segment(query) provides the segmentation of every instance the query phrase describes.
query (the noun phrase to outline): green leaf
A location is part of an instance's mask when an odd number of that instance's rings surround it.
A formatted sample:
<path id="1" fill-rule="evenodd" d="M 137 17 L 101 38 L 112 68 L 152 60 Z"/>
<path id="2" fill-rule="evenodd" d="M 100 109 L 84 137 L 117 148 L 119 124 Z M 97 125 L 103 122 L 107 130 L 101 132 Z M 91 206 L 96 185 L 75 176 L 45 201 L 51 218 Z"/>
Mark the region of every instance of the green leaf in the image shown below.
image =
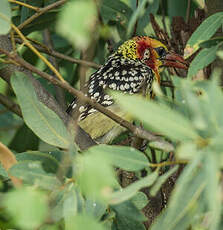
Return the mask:
<path id="1" fill-rule="evenodd" d="M 11 11 L 10 6 L 8 0 L 1 0 L 0 15 L 0 26 L 1 30 L 0 31 L 0 35 L 3 35 L 8 33 L 10 29 L 11 17 Z"/>
<path id="2" fill-rule="evenodd" d="M 83 1 L 77 0 L 76 1 L 70 2 L 66 4 L 60 15 L 57 26 L 57 31 L 60 33 L 65 37 L 70 40 L 70 42 L 74 44 L 78 49 L 82 49 L 86 48 L 91 40 L 91 34 L 93 30 L 94 26 L 95 21 L 96 23 L 97 11 L 95 5 L 92 1 L 88 0 Z"/>
<path id="3" fill-rule="evenodd" d="M 63 203 L 63 213 L 65 224 L 65 229 L 67 229 L 66 223 L 67 225 L 67 219 L 69 223 L 70 218 L 76 215 L 77 213 L 77 201 L 76 192 L 73 188 L 75 187 L 72 185 L 71 184 L 69 191 L 66 195 L 66 198 Z"/>
<path id="4" fill-rule="evenodd" d="M 182 1 L 174 0 L 168 0 L 167 8 L 168 12 L 168 16 L 172 17 L 170 18 L 177 16 L 181 16 L 185 18 L 186 14 L 187 4 L 187 0 L 180 0 Z"/>
<path id="5" fill-rule="evenodd" d="M 57 146 L 63 148 L 68 148 L 69 144 L 70 136 L 62 121 L 53 111 L 48 108 L 38 100 L 33 86 L 30 79 L 21 72 L 16 72 L 11 78 L 11 83 L 14 90 L 18 99 L 19 104 L 20 104 L 24 120 L 26 124 L 36 135 L 49 144 Z"/>
<path id="6" fill-rule="evenodd" d="M 222 59 L 223 61 L 223 51 L 221 50 L 217 52 L 218 57 Z"/>
<path id="7" fill-rule="evenodd" d="M 147 176 L 131 184 L 127 187 L 120 190 L 121 191 L 114 192 L 111 196 L 110 203 L 113 204 L 117 204 L 127 200 L 133 197 L 140 189 L 151 186 L 154 183 L 158 176 L 158 172 L 156 171 Z"/>
<path id="8" fill-rule="evenodd" d="M 36 229 L 46 220 L 47 216 L 48 209 L 47 204 L 47 196 L 43 192 L 35 190 L 32 188 L 26 187 L 24 187 L 10 192 L 6 194 L 4 200 L 4 204 L 6 209 L 12 217 L 14 221 L 18 224 L 19 228 L 24 229 L 30 230 L 31 229 Z"/>
<path id="9" fill-rule="evenodd" d="M 94 200 L 87 199 L 85 203 L 85 211 L 86 215 L 94 217 L 95 219 L 99 221 L 105 212 L 107 208 L 107 206 L 101 203 Z"/>
<path id="10" fill-rule="evenodd" d="M 142 222 L 146 221 L 146 219 L 143 214 L 139 211 L 131 201 L 126 201 L 126 202 L 116 205 L 112 206 L 112 209 L 115 211 L 116 215 L 115 225 L 118 230 L 145 230 L 145 227 Z"/>
<path id="11" fill-rule="evenodd" d="M 205 192 L 205 196 L 208 207 L 210 214 L 209 218 L 210 218 L 209 222 L 210 224 L 208 228 L 208 229 L 212 230 L 219 229 L 219 224 L 221 221 L 222 202 L 220 196 L 221 198 L 221 189 L 219 183 L 219 177 L 218 175 L 220 171 L 219 170 L 219 164 L 218 160 L 217 155 L 210 151 L 204 156 L 206 156 L 204 161 L 206 173 L 206 178 L 207 184 Z"/>
<path id="12" fill-rule="evenodd" d="M 32 150 L 37 150 L 38 148 L 39 140 L 37 136 L 24 124 L 17 130 L 17 131 L 9 146 L 9 148 L 14 150 L 17 152 L 23 152 L 27 150 L 27 149 Z"/>
<path id="13" fill-rule="evenodd" d="M 199 53 L 193 60 L 191 63 L 189 68 L 187 77 L 190 78 L 191 78 L 196 75 L 198 71 L 209 65 L 211 63 L 216 59 L 216 53 L 219 46 L 214 46 L 216 47 L 206 48 L 202 49 Z"/>
<path id="14" fill-rule="evenodd" d="M 81 214 L 74 216 L 66 220 L 65 225 L 66 226 L 65 230 L 72 230 L 77 229 L 83 230 L 87 229 L 92 230 L 105 230 L 102 224 L 98 222 L 90 216 L 84 215 L 79 215 Z"/>
<path id="15" fill-rule="evenodd" d="M 219 12 L 212 15 L 209 17 L 204 21 L 202 23 L 196 30 L 192 35 L 188 41 L 186 47 L 186 49 L 190 49 L 190 53 L 188 56 L 192 55 L 195 52 L 199 49 L 199 44 L 202 42 L 211 38 L 222 24 L 223 22 L 223 12 Z"/>
<path id="16" fill-rule="evenodd" d="M 9 130 L 16 129 L 21 125 L 23 124 L 23 123 L 22 119 L 19 118 L 14 116 L 12 112 L 6 110 L 8 110 L 8 109 L 2 105 L 0 103 L 0 111 L 5 111 L 1 113 L 0 114 L 0 131 L 5 131 L 9 129 Z M 1 81 L 0 83 L 1 85 Z"/>
<path id="17" fill-rule="evenodd" d="M 35 19 L 30 23 L 25 26 L 22 30 L 22 33 L 25 35 L 27 35 L 33 32 L 38 31 L 45 30 L 43 29 L 49 28 L 55 26 L 56 20 L 57 22 L 58 14 L 58 10 L 53 10 L 51 11 L 46 13 Z"/>
<path id="18" fill-rule="evenodd" d="M 129 37 L 131 34 L 133 30 L 135 24 L 138 18 L 143 15 L 145 11 L 145 7 L 148 1 L 149 0 L 143 0 L 142 2 L 141 0 L 139 5 L 133 14 L 129 22 L 127 30 L 127 36 Z"/>
<path id="19" fill-rule="evenodd" d="M 69 218 L 74 215 L 78 212 L 82 211 L 83 209 L 84 202 L 79 200 L 80 199 L 78 195 L 77 196 L 78 191 L 74 184 L 75 183 L 68 183 L 64 184 L 63 189 L 55 190 L 54 189 L 53 193 L 51 197 L 52 203 L 51 209 L 51 213 L 53 220 L 58 221 L 59 221 L 63 218 Z M 79 208 L 79 203 L 81 203 L 80 207 Z M 82 196 L 81 199 L 83 199 Z"/>
<path id="20" fill-rule="evenodd" d="M 192 140 L 198 138 L 198 136 L 191 124 L 189 120 L 188 120 L 176 111 L 172 110 L 168 107 L 164 105 L 158 104 L 152 101 L 141 98 L 137 96 L 117 94 L 117 93 L 113 94 L 117 102 L 121 104 L 122 107 L 141 121 L 148 125 L 152 128 L 161 133 L 175 140 L 181 140 L 183 141 L 188 140 Z"/>
<path id="21" fill-rule="evenodd" d="M 126 24 L 128 21 L 132 13 L 132 11 L 126 4 L 119 0 L 114 1 L 112 0 L 103 0 L 101 6 L 100 13 L 103 19 L 104 23 L 108 23 L 110 21 L 114 21 L 119 22 L 122 24 Z"/>
<path id="22" fill-rule="evenodd" d="M 223 42 L 223 37 L 214 37 L 216 38 L 212 38 L 203 42 L 202 42 L 198 45 L 202 48 L 209 48 L 217 45 L 221 42 Z"/>
<path id="23" fill-rule="evenodd" d="M 148 166 L 149 164 L 148 160 L 145 155 L 141 152 L 131 147 L 123 146 L 116 146 L 102 145 L 98 145 L 89 149 L 88 152 L 96 152 L 99 154 L 106 155 L 104 156 L 108 157 L 112 165 L 123 169 L 129 171 L 137 171 L 142 169 Z"/>
<path id="24" fill-rule="evenodd" d="M 137 30 L 136 29 L 137 33 L 138 34 L 142 35 L 143 34 L 147 34 L 146 32 L 143 31 L 148 27 L 148 26 L 150 22 L 150 14 L 152 13 L 154 15 L 159 16 L 156 14 L 159 8 L 159 6 L 160 2 L 155 0 L 148 0 L 149 4 L 147 4 L 147 6 L 143 15 L 143 16 L 138 19 Z M 156 16 L 156 19 L 158 22 L 157 18 Z M 150 33 L 148 34 L 150 35 L 152 34 Z"/>
<path id="25" fill-rule="evenodd" d="M 29 151 L 27 152 L 16 154 L 16 159 L 19 161 L 37 161 L 41 162 L 43 169 L 47 172 L 56 173 L 59 166 L 59 162 L 53 157 L 49 154 L 48 153 L 44 153 L 36 151 Z"/>
<path id="26" fill-rule="evenodd" d="M 3 168 L 2 164 L 0 162 L 0 175 L 6 178 L 9 178 L 7 171 Z"/>
<path id="27" fill-rule="evenodd" d="M 48 173 L 47 173 L 43 170 L 40 162 L 34 161 L 23 161 L 25 162 L 20 162 L 10 168 L 9 173 L 14 176 L 21 179 L 25 182 L 29 184 L 35 184 L 33 185 L 39 186 L 45 189 L 53 190 L 57 188 L 62 185 L 61 184 L 60 181 L 57 179 L 55 175 Z"/>
<path id="28" fill-rule="evenodd" d="M 149 202 L 147 196 L 146 197 L 145 193 L 141 192 L 137 192 L 131 199 L 131 201 L 136 207 L 136 208 L 140 210 L 144 208 L 148 203 Z"/>
<path id="29" fill-rule="evenodd" d="M 81 191 L 91 199 L 96 199 L 102 202 L 109 198 L 110 195 L 113 187 L 118 184 L 117 183 L 115 177 L 114 171 L 112 168 L 108 158 L 94 151 L 92 151 L 88 153 L 86 152 L 84 156 L 80 156 L 78 157 L 76 165 L 78 165 L 79 169 L 77 173 L 77 179 L 81 189 Z"/>
<path id="30" fill-rule="evenodd" d="M 161 229 L 170 230 L 187 229 L 194 220 L 195 214 L 198 215 L 197 211 L 199 207 L 199 200 L 207 184 L 206 180 L 206 176 L 204 172 L 204 167 L 202 167 L 202 157 L 204 160 L 204 156 L 201 152 L 184 170 L 178 180 L 174 191 L 168 205 L 167 209 L 157 218 L 156 222 L 152 225 L 151 230 L 159 230 Z"/>
<path id="31" fill-rule="evenodd" d="M 21 14 L 20 23 L 24 22 L 27 18 L 31 17 L 35 12 L 35 11 L 31 9 L 24 6 L 22 6 L 21 9 Z M 24 2 L 29 4 L 33 6 L 40 7 L 44 6 L 43 5 L 43 1 L 45 0 L 38 0 L 40 1 L 32 0 L 24 0 Z M 42 16 L 38 17 L 38 18 L 42 18 L 40 17 Z"/>
<path id="32" fill-rule="evenodd" d="M 178 167 L 179 166 L 176 166 L 172 168 L 166 172 L 166 173 L 161 176 L 159 176 L 156 182 L 152 187 L 150 191 L 151 196 L 155 196 L 157 192 L 158 192 L 161 187 L 170 176 L 177 171 Z"/>

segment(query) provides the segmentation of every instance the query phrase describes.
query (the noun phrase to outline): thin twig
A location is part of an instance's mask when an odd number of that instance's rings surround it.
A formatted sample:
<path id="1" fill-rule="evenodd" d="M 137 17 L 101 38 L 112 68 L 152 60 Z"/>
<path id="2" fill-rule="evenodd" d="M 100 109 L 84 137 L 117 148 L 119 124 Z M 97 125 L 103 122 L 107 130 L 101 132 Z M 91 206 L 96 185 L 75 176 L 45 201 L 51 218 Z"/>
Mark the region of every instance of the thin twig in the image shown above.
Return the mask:
<path id="1" fill-rule="evenodd" d="M 153 164 L 154 163 L 149 163 L 149 166 L 152 167 L 161 167 L 173 165 L 182 164 L 187 164 L 190 162 L 187 160 L 178 160 L 176 161 L 168 161 L 170 162 L 166 161 L 168 162 L 157 163 Z"/>
<path id="2" fill-rule="evenodd" d="M 48 11 L 61 5 L 65 3 L 68 0 L 60 0 L 58 1 L 53 3 L 43 8 L 40 8 L 38 12 L 37 12 L 33 15 L 18 26 L 19 31 L 20 30 L 24 28 L 25 26 L 29 24 L 34 20 L 40 16 Z"/>
<path id="3" fill-rule="evenodd" d="M 191 2 L 191 0 L 188 0 L 187 5 L 186 18 L 186 23 L 188 24 L 190 16 Z"/>
<path id="4" fill-rule="evenodd" d="M 61 87 L 65 89 L 70 93 L 75 96 L 79 98 L 82 102 L 90 105 L 94 108 L 100 112 L 104 114 L 122 126 L 126 128 L 132 132 L 135 135 L 143 139 L 145 139 L 149 141 L 155 141 L 159 143 L 162 143 L 163 149 L 165 151 L 172 151 L 174 150 L 174 146 L 170 143 L 165 141 L 161 138 L 145 130 L 140 127 L 135 126 L 131 123 L 125 120 L 112 112 L 94 100 L 86 96 L 80 91 L 77 90 L 70 86 L 69 82 L 63 81 L 63 82 L 46 73 L 41 71 L 18 56 L 13 55 L 6 51 L 0 48 L 0 52 L 5 54 L 11 59 L 12 59 L 22 66 L 31 71 L 46 79 L 52 83 Z"/>
<path id="5" fill-rule="evenodd" d="M 32 46 L 32 45 L 25 37 L 17 27 L 13 24 L 11 24 L 11 26 L 16 32 L 27 46 L 44 62 L 53 72 L 61 81 L 64 81 L 63 77 L 61 75 L 49 61 L 36 50 L 36 48 Z"/>
<path id="6" fill-rule="evenodd" d="M 64 91 L 61 87 L 55 86 L 55 95 L 58 102 L 65 111 L 66 109 L 66 103 Z M 43 32 L 44 44 L 51 49 L 53 49 L 53 43 L 51 37 L 51 35 L 49 29 L 45 29 Z M 56 68 L 57 71 L 59 71 L 59 66 L 57 61 L 56 58 L 49 56 L 48 55 L 48 59 L 52 65 Z"/>
<path id="7" fill-rule="evenodd" d="M 44 48 L 45 46 L 41 44 L 42 45 L 32 44 L 38 51 L 45 53 L 51 56 L 65 60 L 73 63 L 87 66 L 91 67 L 95 69 L 97 69 L 101 67 L 102 66 L 93 62 L 83 60 L 79 59 L 76 59 L 71 57 L 58 52 L 49 48 L 50 47 Z M 18 38 L 15 38 L 16 42 L 21 43 L 22 43 L 22 40 Z"/>
<path id="8" fill-rule="evenodd" d="M 0 93 L 0 103 L 3 105 L 9 110 L 21 117 L 22 117 L 22 113 L 20 108 L 19 105 L 10 100 L 9 98 Z"/>
<path id="9" fill-rule="evenodd" d="M 28 8 L 38 12 L 40 9 L 41 8 L 30 5 L 26 3 L 15 0 L 8 0 L 9 2 L 14 3 L 20 5 L 21 5 Z"/>

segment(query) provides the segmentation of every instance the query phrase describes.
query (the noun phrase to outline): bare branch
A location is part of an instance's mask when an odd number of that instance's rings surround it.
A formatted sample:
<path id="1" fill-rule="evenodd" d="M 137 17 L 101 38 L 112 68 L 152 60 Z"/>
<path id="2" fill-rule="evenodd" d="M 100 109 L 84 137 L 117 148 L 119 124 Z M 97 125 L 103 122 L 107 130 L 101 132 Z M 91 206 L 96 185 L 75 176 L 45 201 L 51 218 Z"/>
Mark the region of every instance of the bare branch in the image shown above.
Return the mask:
<path id="1" fill-rule="evenodd" d="M 128 129 L 135 135 L 138 137 L 145 139 L 149 141 L 154 141 L 162 143 L 165 148 L 162 150 L 167 151 L 171 151 L 175 148 L 174 147 L 173 145 L 165 141 L 161 138 L 139 127 L 135 126 L 131 123 L 125 120 L 112 112 L 94 100 L 88 97 L 87 97 L 81 92 L 77 90 L 70 86 L 68 82 L 65 81 L 63 82 L 46 73 L 41 71 L 24 60 L 17 56 L 15 56 L 6 51 L 2 49 L 0 49 L 0 53 L 1 52 L 5 54 L 11 59 L 18 63 L 22 66 L 46 79 L 52 83 L 61 87 L 65 89 L 70 93 L 79 98 L 82 102 L 90 105 L 113 120 L 122 126 Z"/>

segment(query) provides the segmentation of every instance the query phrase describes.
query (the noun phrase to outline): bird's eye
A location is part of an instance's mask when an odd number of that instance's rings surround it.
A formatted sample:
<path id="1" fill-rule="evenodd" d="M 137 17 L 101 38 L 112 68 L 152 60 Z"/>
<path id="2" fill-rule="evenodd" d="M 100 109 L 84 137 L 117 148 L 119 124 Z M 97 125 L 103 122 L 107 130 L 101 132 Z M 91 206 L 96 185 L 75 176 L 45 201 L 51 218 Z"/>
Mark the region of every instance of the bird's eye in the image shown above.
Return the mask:
<path id="1" fill-rule="evenodd" d="M 148 49 L 147 48 L 144 52 L 143 56 L 143 60 L 148 60 L 150 57 L 150 50 Z"/>
<path id="2" fill-rule="evenodd" d="M 161 57 L 165 57 L 166 55 L 166 51 L 164 47 L 159 47 L 154 49 L 156 50 L 156 51 L 160 58 Z"/>

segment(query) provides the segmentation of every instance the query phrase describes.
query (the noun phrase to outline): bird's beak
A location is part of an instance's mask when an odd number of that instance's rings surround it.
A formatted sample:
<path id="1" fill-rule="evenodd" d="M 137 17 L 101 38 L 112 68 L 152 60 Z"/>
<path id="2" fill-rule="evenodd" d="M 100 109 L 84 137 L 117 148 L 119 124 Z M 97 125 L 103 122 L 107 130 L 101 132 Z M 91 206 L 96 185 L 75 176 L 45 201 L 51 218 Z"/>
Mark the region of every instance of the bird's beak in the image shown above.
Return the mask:
<path id="1" fill-rule="evenodd" d="M 166 57 L 162 60 L 163 62 L 163 66 L 170 67 L 178 68 L 183 69 L 188 69 L 188 63 L 179 55 L 171 52 L 166 55 Z"/>

